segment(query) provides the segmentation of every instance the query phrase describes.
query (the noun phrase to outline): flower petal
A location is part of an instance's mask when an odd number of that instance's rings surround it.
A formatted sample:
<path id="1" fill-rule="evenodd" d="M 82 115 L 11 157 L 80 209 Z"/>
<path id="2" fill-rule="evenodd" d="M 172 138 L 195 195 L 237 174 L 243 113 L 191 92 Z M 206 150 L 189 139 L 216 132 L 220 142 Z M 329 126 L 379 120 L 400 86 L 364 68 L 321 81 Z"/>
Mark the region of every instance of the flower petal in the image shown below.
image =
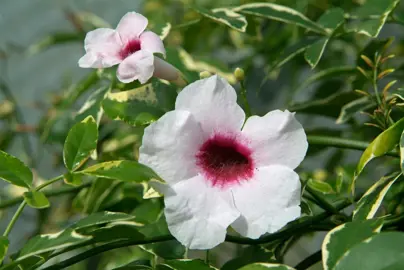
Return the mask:
<path id="1" fill-rule="evenodd" d="M 170 190 L 163 191 L 165 204 L 165 214 L 169 230 L 174 237 L 185 246 L 191 249 L 211 249 L 224 241 L 227 227 L 239 216 L 239 212 L 235 209 L 230 191 L 222 191 L 211 186 L 202 176 L 198 175 L 190 179 L 182 181 L 172 186 Z"/>
<path id="2" fill-rule="evenodd" d="M 250 145 L 249 145 L 253 152 L 253 157 L 258 167 L 279 164 L 287 166 L 293 169 L 299 165 L 305 156 L 308 146 L 307 137 L 301 124 L 295 119 L 294 114 L 286 110 L 286 111 L 275 110 L 268 113 L 264 117 L 254 116 L 248 118 L 242 132 L 250 141 Z"/>
<path id="3" fill-rule="evenodd" d="M 84 41 L 85 45 L 84 46 L 87 53 L 79 61 L 79 66 L 85 68 L 103 68 L 110 67 L 117 64 L 121 62 L 119 54 L 122 44 L 119 36 L 115 30 L 106 28 L 101 28 L 88 32 Z"/>
<path id="4" fill-rule="evenodd" d="M 139 162 L 151 167 L 159 176 L 169 183 L 175 183 L 182 180 L 191 178 L 197 175 L 196 156 L 197 151 L 204 140 L 202 136 L 201 128 L 190 113 L 186 111 L 171 111 L 162 116 L 159 120 L 147 127 L 144 132 L 142 145 L 140 148 Z"/>
<path id="5" fill-rule="evenodd" d="M 163 43 L 159 36 L 153 32 L 149 31 L 145 31 L 140 35 L 141 47 L 142 50 L 146 50 L 152 53 L 159 53 L 163 55 L 165 58 L 166 54 L 166 51 Z"/>
<path id="6" fill-rule="evenodd" d="M 124 83 L 128 83 L 133 81 L 138 80 L 143 84 L 147 82 L 153 75 L 154 69 L 154 58 L 153 54 L 147 51 L 141 50 L 131 55 L 123 60 L 118 67 L 117 72 L 117 76 L 120 81 Z"/>
<path id="7" fill-rule="evenodd" d="M 243 182 L 238 186 L 232 188 L 236 208 L 240 211 L 241 215 L 231 226 L 242 235 L 251 238 L 257 238 L 267 232 L 273 232 L 278 230 L 291 221 L 300 216 L 300 183 L 298 175 L 288 167 L 280 165 L 275 165 L 267 167 L 262 167 L 257 170 L 254 177 L 248 181 Z"/>
<path id="8" fill-rule="evenodd" d="M 216 75 L 215 75 L 205 79 L 199 80 L 185 87 L 180 93 L 177 98 L 175 108 L 181 110 L 186 110 L 192 113 L 196 120 L 201 123 L 203 131 L 207 134 L 211 134 L 215 131 L 224 132 L 231 132 L 240 131 L 245 118 L 245 114 L 241 107 L 237 103 L 237 96 L 233 87 L 224 79 Z"/>
<path id="9" fill-rule="evenodd" d="M 147 18 L 140 14 L 135 12 L 127 12 L 121 19 L 117 26 L 116 30 L 119 34 L 124 44 L 133 39 L 137 39 L 143 32 L 146 28 L 148 24 L 148 22 Z"/>

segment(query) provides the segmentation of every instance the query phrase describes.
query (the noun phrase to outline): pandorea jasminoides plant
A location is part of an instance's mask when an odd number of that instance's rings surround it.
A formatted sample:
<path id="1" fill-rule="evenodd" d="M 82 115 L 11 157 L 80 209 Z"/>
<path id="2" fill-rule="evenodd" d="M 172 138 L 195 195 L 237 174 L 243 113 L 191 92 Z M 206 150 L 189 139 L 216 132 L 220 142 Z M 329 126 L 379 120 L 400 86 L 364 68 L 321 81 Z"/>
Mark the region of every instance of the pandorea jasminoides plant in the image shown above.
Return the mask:
<path id="1" fill-rule="evenodd" d="M 117 71 L 117 77 L 122 83 L 127 83 L 138 80 L 142 83 L 146 83 L 152 76 L 171 81 L 178 80 L 180 75 L 177 69 L 160 58 L 154 55 L 154 53 L 160 54 L 165 57 L 166 52 L 162 41 L 158 35 L 150 31 L 145 31 L 148 24 L 147 18 L 140 14 L 135 12 L 130 12 L 122 17 L 116 29 L 100 28 L 87 33 L 85 40 L 85 47 L 86 53 L 78 62 L 80 67 L 85 68 L 107 68 L 119 64 Z"/>
<path id="2" fill-rule="evenodd" d="M 277 110 L 269 112 L 264 117 L 252 116 L 245 121 L 245 113 L 236 101 L 237 97 L 235 90 L 223 79 L 216 76 L 194 82 L 187 86 L 179 95 L 176 101 L 175 110 L 167 113 L 156 122 L 146 128 L 140 150 L 139 161 L 155 170 L 168 184 L 155 187 L 165 195 L 165 213 L 170 232 L 184 245 L 192 249 L 209 249 L 224 241 L 227 227 L 231 225 L 241 235 L 251 238 L 258 238 L 263 234 L 277 231 L 289 222 L 300 216 L 300 196 L 301 188 L 299 177 L 294 170 L 304 158 L 308 145 L 304 130 L 291 112 Z"/>

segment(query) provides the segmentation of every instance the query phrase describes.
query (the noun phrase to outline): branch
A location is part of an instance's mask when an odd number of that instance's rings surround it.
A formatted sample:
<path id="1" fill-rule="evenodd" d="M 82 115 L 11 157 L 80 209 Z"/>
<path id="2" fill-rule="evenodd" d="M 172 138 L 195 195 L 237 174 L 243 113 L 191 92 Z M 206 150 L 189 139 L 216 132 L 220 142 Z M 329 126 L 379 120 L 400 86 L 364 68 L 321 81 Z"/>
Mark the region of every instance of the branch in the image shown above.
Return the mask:
<path id="1" fill-rule="evenodd" d="M 42 192 L 47 196 L 45 197 L 50 197 L 71 193 L 73 193 L 82 189 L 90 186 L 92 182 L 89 182 L 77 187 L 69 186 L 64 186 L 60 188 L 46 191 Z M 16 197 L 0 203 L 0 209 L 2 209 L 10 207 L 20 203 L 24 201 L 24 197 L 23 196 L 20 196 Z"/>
<path id="2" fill-rule="evenodd" d="M 256 239 L 252 239 L 241 237 L 226 235 L 225 241 L 240 244 L 254 245 L 263 244 L 288 237 L 296 232 L 302 233 L 302 232 L 318 222 L 331 216 L 333 214 L 328 212 L 324 212 L 314 217 L 304 217 L 296 221 L 287 228 L 281 231 Z M 166 241 L 172 240 L 176 239 L 170 235 L 164 235 L 162 236 L 140 240 L 137 239 L 133 240 L 124 240 L 98 246 L 63 261 L 43 269 L 44 270 L 57 270 L 65 268 L 88 258 L 107 251 L 123 247 Z M 352 202 L 347 200 L 334 207 L 338 210 L 341 210 L 352 204 Z M 363 196 L 361 195 L 356 196 L 354 201 L 358 200 Z"/>
<path id="3" fill-rule="evenodd" d="M 358 150 L 364 150 L 368 147 L 369 143 L 364 141 L 360 141 L 336 137 L 322 136 L 312 135 L 308 135 L 307 138 L 310 145 L 319 145 L 340 148 Z M 399 153 L 395 151 L 391 151 L 393 152 L 388 152 L 386 155 L 394 157 L 400 157 Z"/>

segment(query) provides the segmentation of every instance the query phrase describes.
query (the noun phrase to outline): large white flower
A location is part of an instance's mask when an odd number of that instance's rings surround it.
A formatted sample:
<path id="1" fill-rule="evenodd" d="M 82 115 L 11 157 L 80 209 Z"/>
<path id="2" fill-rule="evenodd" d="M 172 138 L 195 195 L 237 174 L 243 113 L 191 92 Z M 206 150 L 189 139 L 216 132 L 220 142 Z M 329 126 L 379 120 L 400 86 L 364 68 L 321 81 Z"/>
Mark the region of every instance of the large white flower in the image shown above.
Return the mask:
<path id="1" fill-rule="evenodd" d="M 251 238 L 257 238 L 263 234 L 277 231 L 289 222 L 300 216 L 300 183 L 298 175 L 293 171 L 304 158 L 308 145 L 304 130 L 291 112 L 278 110 L 272 111 L 262 117 L 256 116 L 249 117 L 244 125 L 245 113 L 236 101 L 236 92 L 225 80 L 217 76 L 193 82 L 181 91 L 177 99 L 174 111 L 169 112 L 145 129 L 139 160 L 138 161 L 154 169 L 169 185 L 160 185 L 156 188 L 165 195 L 165 213 L 170 232 L 184 245 L 192 249 L 209 249 L 224 241 L 227 227 L 231 225 L 241 235 Z"/>
<path id="2" fill-rule="evenodd" d="M 149 21 L 141 14 L 134 12 L 129 12 L 122 17 L 116 29 L 100 28 L 87 33 L 85 40 L 85 47 L 86 53 L 79 61 L 79 66 L 83 68 L 107 68 L 118 64 L 117 77 L 121 82 L 128 83 L 138 79 L 142 83 L 147 82 L 153 75 L 166 80 L 173 81 L 178 79 L 179 75 L 178 71 L 172 66 L 163 60 L 155 56 L 154 53 L 159 53 L 165 57 L 166 52 L 162 41 L 158 35 L 150 31 L 145 31 Z"/>

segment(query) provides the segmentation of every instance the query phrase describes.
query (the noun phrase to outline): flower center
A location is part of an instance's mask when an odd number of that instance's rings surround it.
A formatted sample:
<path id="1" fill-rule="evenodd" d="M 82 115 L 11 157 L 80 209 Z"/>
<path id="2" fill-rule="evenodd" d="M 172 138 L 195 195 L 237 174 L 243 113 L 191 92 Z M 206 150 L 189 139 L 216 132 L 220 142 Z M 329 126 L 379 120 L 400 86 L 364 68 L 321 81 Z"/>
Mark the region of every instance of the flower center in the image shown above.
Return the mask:
<path id="1" fill-rule="evenodd" d="M 251 157 L 251 150 L 233 137 L 218 135 L 214 135 L 203 144 L 196 156 L 197 164 L 202 170 L 205 176 L 211 181 L 214 186 L 226 187 L 230 185 L 239 183 L 241 181 L 250 179 L 253 175 L 254 170 L 253 161 Z"/>
<path id="2" fill-rule="evenodd" d="M 124 59 L 134 53 L 140 50 L 141 48 L 141 43 L 139 39 L 133 39 L 132 41 L 131 39 L 119 53 L 120 57 L 123 59 Z"/>

